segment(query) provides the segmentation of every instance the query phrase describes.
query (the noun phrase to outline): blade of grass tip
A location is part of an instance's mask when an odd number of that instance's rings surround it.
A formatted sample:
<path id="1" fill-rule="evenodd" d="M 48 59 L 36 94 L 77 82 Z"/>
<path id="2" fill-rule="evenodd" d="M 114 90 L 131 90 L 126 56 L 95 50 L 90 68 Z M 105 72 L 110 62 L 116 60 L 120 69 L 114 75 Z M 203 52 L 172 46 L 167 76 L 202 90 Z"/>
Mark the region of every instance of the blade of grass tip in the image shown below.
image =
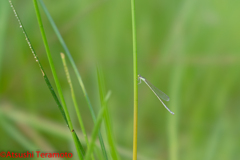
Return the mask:
<path id="1" fill-rule="evenodd" d="M 96 122 L 94 126 L 93 132 L 91 136 L 91 139 L 89 147 L 88 146 L 87 150 L 84 160 L 89 160 L 95 145 L 95 141 L 97 137 L 98 133 L 99 132 L 102 120 L 104 118 L 104 114 L 106 109 L 106 106 L 105 106 L 103 107 L 102 107 L 97 118 Z"/>
<path id="2" fill-rule="evenodd" d="M 55 32 L 62 46 L 63 47 L 66 54 L 73 68 L 78 80 L 81 87 L 86 100 L 92 117 L 94 122 L 96 121 L 96 117 L 92 106 L 86 90 L 80 74 L 74 61 L 69 50 L 60 33 L 50 14 L 47 9 L 42 0 L 39 0 L 40 3 L 46 15 L 49 20 L 50 24 L 52 25 L 53 29 Z M 101 133 L 100 131 L 98 134 L 100 143 L 105 160 L 108 160 L 107 155 L 103 140 Z"/>
<path id="3" fill-rule="evenodd" d="M 80 159 L 82 159 L 85 153 L 81 144 L 73 128 L 73 127 L 68 110 L 63 95 L 59 80 L 57 76 L 57 75 L 53 62 L 52 58 L 48 44 L 47 40 L 43 26 L 43 24 L 41 18 L 40 12 L 38 6 L 37 0 L 33 0 L 34 5 L 39 25 L 43 40 L 44 44 L 46 50 L 49 63 L 51 68 L 55 83 L 56 83 L 57 88 L 62 104 L 66 117 L 68 122 L 69 128 L 72 134 L 77 151 Z"/>
<path id="4" fill-rule="evenodd" d="M 134 92 L 134 115 L 133 120 L 134 118 L 133 127 L 133 160 L 137 160 L 137 146 L 138 122 L 138 81 L 137 64 L 137 47 L 136 30 L 135 13 L 135 0 L 131 0 L 131 4 L 132 22 L 132 29 L 133 47 L 133 74 Z"/>
<path id="5" fill-rule="evenodd" d="M 42 66 L 32 46 L 25 30 L 17 13 L 11 1 L 12 0 L 9 0 L 10 5 L 20 26 L 28 44 L 31 51 L 35 59 L 38 64 L 43 75 L 45 81 L 51 93 L 54 98 L 55 102 L 56 100 L 57 105 L 61 112 L 66 123 L 69 128 L 69 125 L 65 113 L 61 104 L 57 97 L 56 93 L 55 93 L 49 80 L 47 76 L 46 75 L 45 71 L 44 71 Z M 82 154 L 84 151 L 82 147 L 80 142 L 76 136 L 76 134 L 75 132 L 71 132 L 74 139 L 78 145 L 79 147 L 77 149 L 79 154 L 81 149 Z M 71 131 L 73 131 L 72 129 Z"/>
<path id="6" fill-rule="evenodd" d="M 111 125 L 109 114 L 109 112 L 107 106 L 107 101 L 109 97 L 109 95 L 106 95 L 105 97 L 105 87 L 103 75 L 102 71 L 98 68 L 97 67 L 98 84 L 99 88 L 99 92 L 102 109 L 106 107 L 104 115 L 104 120 L 106 128 L 106 130 L 108 141 L 110 147 L 110 151 L 113 159 L 116 160 L 120 159 L 119 158 L 119 155 L 118 155 L 116 147 L 114 141 Z"/>
<path id="7" fill-rule="evenodd" d="M 84 125 L 82 118 L 77 102 L 73 87 L 70 76 L 67 65 L 65 58 L 65 57 L 64 53 L 59 53 L 61 54 L 61 58 L 63 63 L 64 68 L 68 83 L 70 87 L 72 98 L 74 105 L 76 111 L 80 126 L 86 142 L 87 147 L 89 147 L 89 144 L 88 139 Z M 94 160 L 94 156 L 92 154 L 92 160 Z"/>

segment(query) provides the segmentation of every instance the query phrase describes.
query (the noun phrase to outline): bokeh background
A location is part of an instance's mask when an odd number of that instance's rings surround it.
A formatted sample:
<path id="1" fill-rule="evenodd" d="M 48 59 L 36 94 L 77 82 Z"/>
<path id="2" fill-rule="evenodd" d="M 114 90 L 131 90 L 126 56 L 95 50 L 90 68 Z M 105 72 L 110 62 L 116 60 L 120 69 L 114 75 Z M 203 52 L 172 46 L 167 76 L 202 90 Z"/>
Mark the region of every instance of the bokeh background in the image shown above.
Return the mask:
<path id="1" fill-rule="evenodd" d="M 138 67 L 139 73 L 168 95 L 171 100 L 165 104 L 175 113 L 174 117 L 167 111 L 144 83 L 139 86 L 139 125 L 138 146 L 139 160 L 235 160 L 240 159 L 240 129 L 239 125 L 240 119 L 240 86 L 239 82 L 240 74 L 240 23 L 239 19 L 240 11 L 240 1 L 226 0 L 217 1 L 213 0 L 136 0 L 137 25 Z M 111 117 L 115 141 L 122 159 L 131 160 L 132 152 L 133 102 L 133 82 L 132 41 L 130 0 L 53 0 L 49 1 L 45 0 L 45 4 L 58 27 L 76 63 L 96 113 L 98 113 L 100 106 L 97 81 L 96 62 L 100 65 L 104 74 L 106 89 L 112 92 L 108 105 Z M 54 100 L 46 85 L 41 72 L 27 44 L 20 28 L 7 0 L 0 0 L 0 127 L 0 150 L 21 152 L 39 149 L 46 152 L 57 151 L 75 152 L 74 143 Z M 12 0 L 35 50 L 51 82 L 56 90 L 39 29 L 32 0 Z M 54 62 L 75 128 L 79 132 L 79 137 L 83 139 L 72 103 L 70 90 L 66 78 L 60 55 L 63 49 L 45 15 L 41 8 L 42 17 L 44 25 Z M 81 89 L 71 66 L 69 65 L 70 72 L 78 102 L 88 134 L 92 134 L 93 122 Z"/>

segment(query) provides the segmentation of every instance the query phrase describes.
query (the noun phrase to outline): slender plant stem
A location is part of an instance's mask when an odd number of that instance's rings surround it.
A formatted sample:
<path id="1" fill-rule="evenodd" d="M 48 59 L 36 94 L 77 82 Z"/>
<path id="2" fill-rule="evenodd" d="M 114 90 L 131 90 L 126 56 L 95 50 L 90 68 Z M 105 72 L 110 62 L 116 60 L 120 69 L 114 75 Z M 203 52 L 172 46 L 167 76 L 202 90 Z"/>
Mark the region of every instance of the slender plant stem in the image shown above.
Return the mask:
<path id="1" fill-rule="evenodd" d="M 136 35 L 136 31 L 135 14 L 135 0 L 131 0 L 131 4 L 132 20 L 132 26 L 133 50 L 133 73 L 134 91 L 134 117 L 133 122 L 134 120 L 133 129 L 133 160 L 137 160 L 137 145 L 138 121 L 138 81 L 137 64 L 137 52 Z"/>
<path id="2" fill-rule="evenodd" d="M 65 56 L 62 52 L 61 55 L 61 56 L 63 64 L 65 71 L 65 72 L 67 79 L 68 82 L 70 87 L 72 98 L 75 108 L 79 122 L 84 136 L 86 141 L 87 146 L 88 144 L 88 140 L 86 132 L 82 119 L 78 105 L 76 99 L 73 88 L 69 72 L 67 66 L 65 58 Z"/>
<path id="3" fill-rule="evenodd" d="M 39 0 L 40 3 L 44 11 L 56 34 L 60 42 L 66 53 L 66 55 L 68 58 L 73 68 L 78 80 L 81 87 L 86 100 L 92 117 L 94 122 L 96 121 L 96 117 L 92 106 L 88 95 L 82 79 L 80 74 L 74 61 L 69 50 L 56 25 L 50 14 L 47 9 L 42 0 Z M 98 134 L 100 143 L 105 160 L 109 160 L 108 159 L 105 147 L 102 136 L 100 130 Z"/>
<path id="4" fill-rule="evenodd" d="M 64 110 L 68 123 L 68 125 L 74 140 L 78 154 L 80 159 L 83 159 L 84 151 L 76 134 L 74 131 L 70 117 L 69 113 L 67 109 L 66 102 L 65 102 L 61 88 L 57 75 L 53 62 L 52 58 L 48 44 L 47 40 L 43 26 L 40 13 L 37 2 L 37 0 L 33 0 L 36 13 L 38 21 L 42 36 L 44 44 L 47 54 L 50 65 L 53 75 L 57 88 L 62 104 Z"/>
<path id="5" fill-rule="evenodd" d="M 61 53 L 61 56 L 64 68 L 68 83 L 70 87 L 72 98 L 74 105 L 76 111 L 80 126 L 86 142 L 87 147 L 89 147 L 89 143 L 88 139 L 84 125 L 82 118 L 77 102 L 73 87 L 71 80 L 71 79 L 68 69 L 64 53 Z M 94 157 L 92 153 L 92 160 L 94 160 Z"/>

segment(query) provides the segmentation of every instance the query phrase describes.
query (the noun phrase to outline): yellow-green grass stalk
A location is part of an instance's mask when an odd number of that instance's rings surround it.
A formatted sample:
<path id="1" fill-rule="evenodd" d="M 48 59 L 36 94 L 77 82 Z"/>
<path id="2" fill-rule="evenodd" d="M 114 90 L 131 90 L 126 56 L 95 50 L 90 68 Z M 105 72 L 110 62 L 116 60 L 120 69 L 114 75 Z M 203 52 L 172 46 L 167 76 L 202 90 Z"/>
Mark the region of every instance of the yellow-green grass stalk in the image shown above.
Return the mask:
<path id="1" fill-rule="evenodd" d="M 66 76 L 71 92 L 72 99 L 74 104 L 75 109 L 78 119 L 82 132 L 86 142 L 87 147 L 89 147 L 89 144 L 88 139 L 84 125 L 82 118 L 77 102 L 73 87 L 71 80 L 71 79 L 67 65 L 64 53 L 61 53 L 61 57 L 63 64 Z M 92 159 L 94 160 L 94 156 L 92 154 Z"/>

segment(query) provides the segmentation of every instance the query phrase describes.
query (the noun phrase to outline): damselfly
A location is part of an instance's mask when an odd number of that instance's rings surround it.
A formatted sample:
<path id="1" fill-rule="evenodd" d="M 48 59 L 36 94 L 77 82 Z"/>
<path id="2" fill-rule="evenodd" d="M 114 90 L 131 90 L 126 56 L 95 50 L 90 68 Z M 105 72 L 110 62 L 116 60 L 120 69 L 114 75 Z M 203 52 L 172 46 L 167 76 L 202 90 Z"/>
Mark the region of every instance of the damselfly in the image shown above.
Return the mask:
<path id="1" fill-rule="evenodd" d="M 157 97 L 163 105 L 170 113 L 174 115 L 174 113 L 163 103 L 162 99 L 166 101 L 169 101 L 169 97 L 164 93 L 153 85 L 143 77 L 140 75 L 138 75 L 139 85 L 141 82 L 141 80 L 145 82 L 146 84 Z"/>

